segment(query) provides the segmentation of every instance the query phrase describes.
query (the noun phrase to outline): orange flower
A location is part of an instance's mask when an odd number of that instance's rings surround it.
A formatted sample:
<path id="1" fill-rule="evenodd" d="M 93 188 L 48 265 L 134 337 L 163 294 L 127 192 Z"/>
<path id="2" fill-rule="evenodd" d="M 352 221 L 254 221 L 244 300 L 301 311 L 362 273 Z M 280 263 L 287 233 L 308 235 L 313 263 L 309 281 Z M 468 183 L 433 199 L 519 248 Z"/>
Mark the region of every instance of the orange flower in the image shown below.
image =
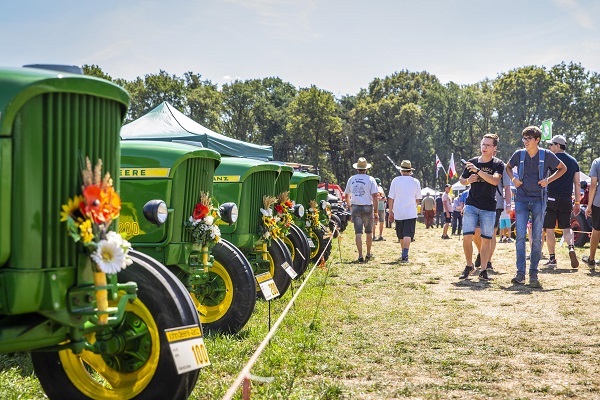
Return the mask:
<path id="1" fill-rule="evenodd" d="M 101 202 L 102 200 L 101 208 L 103 215 L 104 220 L 114 220 L 119 216 L 121 207 L 121 201 L 120 197 L 114 190 L 112 186 L 108 186 L 101 194 Z"/>

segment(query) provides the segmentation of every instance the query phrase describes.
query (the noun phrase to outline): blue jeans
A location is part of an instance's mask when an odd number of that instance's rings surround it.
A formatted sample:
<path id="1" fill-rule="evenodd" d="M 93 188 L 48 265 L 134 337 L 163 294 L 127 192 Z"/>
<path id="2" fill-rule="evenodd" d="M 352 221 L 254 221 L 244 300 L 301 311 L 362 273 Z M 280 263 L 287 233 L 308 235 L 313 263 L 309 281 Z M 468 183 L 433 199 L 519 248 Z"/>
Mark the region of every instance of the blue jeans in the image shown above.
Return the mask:
<path id="1" fill-rule="evenodd" d="M 491 239 L 494 233 L 495 216 L 496 214 L 495 210 L 493 211 L 481 210 L 471 205 L 465 205 L 463 215 L 463 219 L 462 223 L 463 227 L 463 235 L 465 236 L 474 234 L 475 228 L 479 226 L 481 237 L 487 239 Z"/>
<path id="2" fill-rule="evenodd" d="M 529 218 L 531 212 L 532 226 L 532 236 L 530 239 L 532 242 L 532 248 L 530 258 L 530 274 L 538 274 L 538 266 L 541 256 L 541 241 L 544 210 L 544 205 L 542 200 L 537 201 L 519 201 L 515 202 L 516 223 L 516 259 L 517 273 L 524 276 L 526 272 L 526 245 L 525 241 L 527 232 L 527 225 Z"/>

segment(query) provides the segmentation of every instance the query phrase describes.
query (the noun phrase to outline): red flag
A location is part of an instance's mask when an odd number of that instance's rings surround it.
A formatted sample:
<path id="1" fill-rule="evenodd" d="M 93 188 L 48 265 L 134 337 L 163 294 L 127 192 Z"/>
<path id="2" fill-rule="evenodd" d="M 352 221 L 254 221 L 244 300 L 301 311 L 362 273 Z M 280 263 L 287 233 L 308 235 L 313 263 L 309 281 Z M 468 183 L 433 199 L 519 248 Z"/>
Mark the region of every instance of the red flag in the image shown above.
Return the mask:
<path id="1" fill-rule="evenodd" d="M 448 173 L 450 179 L 451 178 L 457 174 L 454 161 L 453 154 L 454 153 L 452 153 L 450 161 Z"/>

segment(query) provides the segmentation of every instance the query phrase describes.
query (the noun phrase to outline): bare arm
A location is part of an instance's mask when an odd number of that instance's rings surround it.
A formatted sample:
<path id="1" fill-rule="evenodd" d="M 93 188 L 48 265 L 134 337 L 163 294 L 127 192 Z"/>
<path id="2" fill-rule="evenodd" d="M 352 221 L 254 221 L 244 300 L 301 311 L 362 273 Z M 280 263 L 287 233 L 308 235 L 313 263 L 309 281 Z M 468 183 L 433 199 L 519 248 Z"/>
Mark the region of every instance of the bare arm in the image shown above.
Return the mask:
<path id="1" fill-rule="evenodd" d="M 591 216 L 592 214 L 592 208 L 593 200 L 595 196 L 595 193 L 597 189 L 598 179 L 597 177 L 591 177 L 591 182 L 589 191 L 588 196 L 588 206 L 586 210 L 586 216 Z"/>
<path id="2" fill-rule="evenodd" d="M 511 181 L 512 181 L 516 188 L 520 187 L 522 185 L 522 181 L 518 178 L 515 178 L 512 170 L 513 166 L 508 163 L 507 162 L 505 169 L 505 170 Z"/>
<path id="3" fill-rule="evenodd" d="M 554 181 L 559 178 L 566 173 L 567 169 L 566 165 L 561 161 L 560 161 L 556 171 L 551 175 L 547 178 L 541 180 L 537 183 L 541 186 L 544 187 L 548 186 L 548 184 Z"/>
<path id="4" fill-rule="evenodd" d="M 394 215 L 393 211 L 394 199 L 390 197 L 388 197 L 388 201 L 389 215 L 388 220 L 391 222 L 395 221 L 394 220 Z"/>
<path id="5" fill-rule="evenodd" d="M 573 177 L 574 183 L 574 193 L 575 203 L 573 207 L 573 213 L 576 217 L 580 212 L 581 189 L 580 178 L 580 173 L 576 172 Z"/>

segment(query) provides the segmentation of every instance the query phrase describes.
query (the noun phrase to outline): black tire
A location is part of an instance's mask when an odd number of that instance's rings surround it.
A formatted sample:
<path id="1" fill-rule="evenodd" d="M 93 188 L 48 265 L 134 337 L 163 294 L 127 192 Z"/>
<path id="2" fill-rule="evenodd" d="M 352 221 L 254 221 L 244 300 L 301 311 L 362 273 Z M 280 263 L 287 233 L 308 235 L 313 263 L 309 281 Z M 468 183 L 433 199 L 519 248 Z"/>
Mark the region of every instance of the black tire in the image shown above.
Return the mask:
<path id="1" fill-rule="evenodd" d="M 336 215 L 332 213 L 329 223 L 329 228 L 330 230 L 333 234 L 333 238 L 337 238 L 339 235 L 341 227 L 341 222 L 340 218 Z"/>
<path id="2" fill-rule="evenodd" d="M 573 231 L 573 236 L 574 246 L 578 247 L 582 247 L 588 242 L 589 238 L 589 234 L 581 232 L 586 232 L 590 231 L 586 219 L 580 212 L 577 216 L 571 216 L 571 228 Z"/>
<path id="3" fill-rule="evenodd" d="M 323 253 L 323 258 L 326 262 L 328 259 L 332 248 L 331 241 L 331 235 L 327 228 L 320 224 L 319 227 L 315 229 L 311 229 L 309 235 L 315 245 L 311 252 L 311 261 L 316 262 L 321 256 Z"/>
<path id="4" fill-rule="evenodd" d="M 307 237 L 306 236 L 303 231 L 294 224 L 292 224 L 288 235 L 283 240 L 283 241 L 290 252 L 292 259 L 292 267 L 297 275 L 296 279 L 300 278 L 306 270 L 310 261 L 310 249 Z"/>
<path id="5" fill-rule="evenodd" d="M 242 329 L 250 318 L 254 310 L 256 301 L 256 284 L 250 263 L 240 250 L 228 241 L 221 239 L 213 248 L 211 253 L 214 257 L 213 266 L 209 272 L 209 283 L 203 287 L 199 287 L 196 292 L 192 292 L 199 303 L 197 307 L 200 314 L 200 320 L 204 329 L 213 332 L 236 333 Z"/>
<path id="6" fill-rule="evenodd" d="M 291 255 L 285 244 L 279 239 L 275 240 L 271 240 L 271 244 L 268 248 L 268 258 L 270 262 L 270 266 L 269 271 L 274 280 L 281 297 L 285 294 L 291 283 L 291 278 L 282 266 L 286 262 L 290 265 L 292 265 Z M 264 299 L 261 291 L 259 296 Z"/>
<path id="7" fill-rule="evenodd" d="M 178 374 L 165 333 L 165 329 L 187 326 L 200 325 L 197 311 L 187 291 L 180 281 L 158 262 L 138 252 L 130 251 L 133 264 L 118 274 L 119 282 L 135 281 L 138 286 L 138 298 L 133 302 L 127 304 L 124 321 L 129 317 L 142 320 L 146 327 L 150 350 L 148 360 L 137 370 L 124 372 L 112 368 L 105 362 L 103 357 L 86 350 L 77 355 L 68 350 L 57 352 L 32 352 L 32 359 L 35 372 L 48 397 L 52 399 L 88 399 L 92 398 L 117 399 L 154 399 L 158 398 L 187 399 L 195 386 L 199 374 L 199 370 Z M 111 328 L 118 335 L 120 326 Z M 113 386 L 105 386 L 104 382 L 108 382 Z M 135 353 L 137 349 L 128 349 Z M 96 372 L 90 373 L 90 368 Z"/>

